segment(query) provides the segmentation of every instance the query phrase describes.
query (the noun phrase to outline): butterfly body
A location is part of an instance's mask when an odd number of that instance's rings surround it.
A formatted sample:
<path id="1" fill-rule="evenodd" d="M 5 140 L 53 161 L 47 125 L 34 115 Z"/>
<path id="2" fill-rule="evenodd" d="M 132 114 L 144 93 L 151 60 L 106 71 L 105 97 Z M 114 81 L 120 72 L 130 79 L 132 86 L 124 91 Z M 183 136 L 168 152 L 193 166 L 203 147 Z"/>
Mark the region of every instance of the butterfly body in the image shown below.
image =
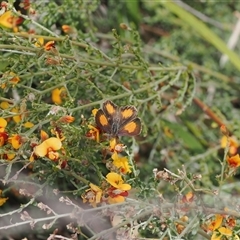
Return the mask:
<path id="1" fill-rule="evenodd" d="M 133 106 L 131 106 L 119 107 L 109 100 L 108 100 L 103 103 L 102 109 L 99 109 L 96 114 L 95 119 L 97 126 L 104 132 L 114 137 L 119 136 L 134 136 L 140 134 L 141 130 L 141 123 L 140 118 L 137 117 L 137 109 Z"/>

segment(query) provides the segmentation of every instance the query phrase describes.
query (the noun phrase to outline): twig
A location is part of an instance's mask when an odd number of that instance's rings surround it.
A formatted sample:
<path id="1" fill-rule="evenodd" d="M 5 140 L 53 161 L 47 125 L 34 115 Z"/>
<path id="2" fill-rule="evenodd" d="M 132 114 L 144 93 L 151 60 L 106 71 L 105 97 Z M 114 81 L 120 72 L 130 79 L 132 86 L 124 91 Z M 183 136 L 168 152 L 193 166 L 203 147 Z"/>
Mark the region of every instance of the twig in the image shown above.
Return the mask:
<path id="1" fill-rule="evenodd" d="M 198 105 L 202 110 L 202 111 L 206 113 L 212 120 L 216 122 L 219 126 L 226 125 L 211 109 L 198 98 L 194 98 L 193 100 L 197 106 Z"/>

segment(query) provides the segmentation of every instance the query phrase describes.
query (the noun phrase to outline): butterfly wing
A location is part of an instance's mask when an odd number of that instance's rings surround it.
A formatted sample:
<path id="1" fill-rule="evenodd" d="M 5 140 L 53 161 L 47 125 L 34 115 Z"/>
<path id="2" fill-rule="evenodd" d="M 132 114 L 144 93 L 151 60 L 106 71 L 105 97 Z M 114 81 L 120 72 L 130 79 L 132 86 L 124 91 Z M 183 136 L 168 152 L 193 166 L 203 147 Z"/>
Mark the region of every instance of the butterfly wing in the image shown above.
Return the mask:
<path id="1" fill-rule="evenodd" d="M 119 107 L 112 102 L 113 101 L 108 100 L 103 103 L 102 109 L 98 110 L 95 116 L 95 121 L 97 125 L 102 131 L 112 135 L 113 136 L 134 136 L 140 134 L 141 130 L 141 123 L 140 118 L 137 118 L 137 109 L 133 106 L 129 106 L 118 108 Z"/>
<path id="2" fill-rule="evenodd" d="M 124 125 L 122 125 L 118 132 L 118 135 L 121 136 L 135 136 L 140 134 L 141 130 L 141 122 L 140 118 L 136 118 L 128 122 Z"/>
<path id="3" fill-rule="evenodd" d="M 118 110 L 118 106 L 113 103 L 112 101 L 108 100 L 104 102 L 102 108 L 102 109 L 110 124 L 114 123 L 113 122 L 114 117 L 117 115 Z"/>
<path id="4" fill-rule="evenodd" d="M 96 124 L 103 132 L 110 133 L 111 131 L 111 124 L 110 124 L 108 119 L 102 109 L 99 109 L 96 114 L 95 116 L 95 120 Z"/>
<path id="5" fill-rule="evenodd" d="M 137 109 L 133 106 L 127 106 L 125 107 L 121 107 L 119 113 L 120 111 L 121 125 L 122 126 L 136 118 L 137 114 Z"/>

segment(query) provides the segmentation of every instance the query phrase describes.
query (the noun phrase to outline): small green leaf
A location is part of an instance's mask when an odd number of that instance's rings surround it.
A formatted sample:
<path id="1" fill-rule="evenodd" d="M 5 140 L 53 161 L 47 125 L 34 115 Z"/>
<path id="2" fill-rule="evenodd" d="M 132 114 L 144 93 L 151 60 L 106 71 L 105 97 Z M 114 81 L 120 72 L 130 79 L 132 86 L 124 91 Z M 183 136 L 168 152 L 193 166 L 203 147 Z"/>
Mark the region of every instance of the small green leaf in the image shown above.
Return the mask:
<path id="1" fill-rule="evenodd" d="M 0 61 L 0 71 L 3 72 L 4 72 L 9 63 L 6 61 Z"/>

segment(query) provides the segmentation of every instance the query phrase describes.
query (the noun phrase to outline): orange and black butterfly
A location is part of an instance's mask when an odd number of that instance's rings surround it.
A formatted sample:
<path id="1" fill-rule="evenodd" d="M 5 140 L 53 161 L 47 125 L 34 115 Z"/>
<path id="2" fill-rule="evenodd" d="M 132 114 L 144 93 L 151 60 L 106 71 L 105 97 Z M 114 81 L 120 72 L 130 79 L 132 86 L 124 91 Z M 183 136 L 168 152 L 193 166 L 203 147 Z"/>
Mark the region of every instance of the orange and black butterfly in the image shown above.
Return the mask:
<path id="1" fill-rule="evenodd" d="M 135 136 L 141 133 L 141 123 L 140 118 L 137 117 L 137 109 L 133 106 L 131 106 L 119 107 L 109 100 L 108 100 L 103 103 L 102 109 L 98 110 L 95 116 L 95 121 L 98 127 L 104 132 L 114 137 L 119 136 Z"/>

